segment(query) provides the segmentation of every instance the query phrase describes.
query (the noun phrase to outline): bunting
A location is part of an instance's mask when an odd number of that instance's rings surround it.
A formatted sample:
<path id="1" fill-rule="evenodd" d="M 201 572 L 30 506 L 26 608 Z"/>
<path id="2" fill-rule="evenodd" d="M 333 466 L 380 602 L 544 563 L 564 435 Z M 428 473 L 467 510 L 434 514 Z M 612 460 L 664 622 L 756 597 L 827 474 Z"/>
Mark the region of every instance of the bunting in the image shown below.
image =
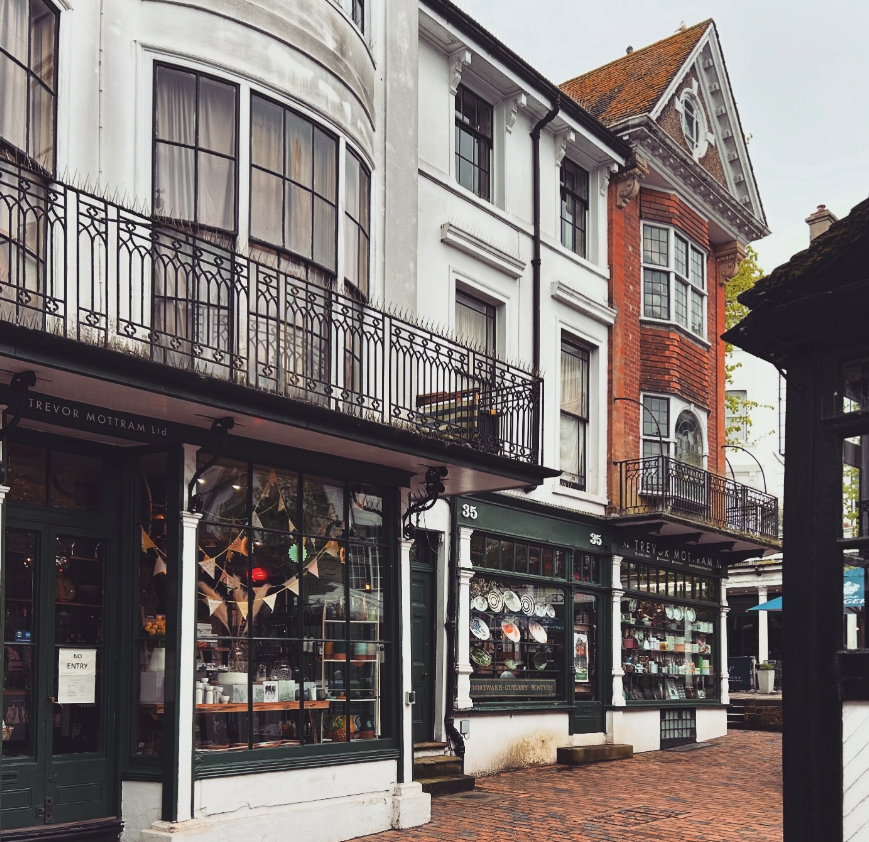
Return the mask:
<path id="1" fill-rule="evenodd" d="M 223 600 L 218 599 L 214 599 L 206 597 L 207 602 L 209 610 L 209 616 L 213 615 L 219 608 L 225 604 Z"/>
<path id="2" fill-rule="evenodd" d="M 200 567 L 211 579 L 215 578 L 216 572 L 216 564 L 215 559 L 205 556 L 207 557 L 198 563 Z"/>
<path id="3" fill-rule="evenodd" d="M 141 543 L 142 551 L 145 552 L 152 549 L 159 553 L 160 551 L 143 526 L 141 526 Z"/>
<path id="4" fill-rule="evenodd" d="M 155 576 L 167 573 L 167 564 L 162 556 L 158 556 L 154 566 L 153 574 L 151 575 Z"/>

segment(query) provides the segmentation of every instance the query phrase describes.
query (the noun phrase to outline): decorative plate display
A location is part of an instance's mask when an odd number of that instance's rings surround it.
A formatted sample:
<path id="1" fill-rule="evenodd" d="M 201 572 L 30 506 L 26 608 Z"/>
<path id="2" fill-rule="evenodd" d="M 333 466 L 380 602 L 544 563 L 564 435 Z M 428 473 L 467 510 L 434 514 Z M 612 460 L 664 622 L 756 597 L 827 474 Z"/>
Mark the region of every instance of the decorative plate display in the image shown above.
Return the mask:
<path id="1" fill-rule="evenodd" d="M 521 597 L 521 609 L 524 614 L 531 617 L 534 613 L 535 604 L 533 598 L 528 594 L 523 594 Z"/>
<path id="2" fill-rule="evenodd" d="M 515 675 L 511 672 L 506 670 L 501 673 L 499 677 L 503 679 L 511 679 L 515 678 Z"/>
<path id="3" fill-rule="evenodd" d="M 632 613 L 636 612 L 638 605 L 637 600 L 632 598 L 629 602 L 629 611 Z"/>
<path id="4" fill-rule="evenodd" d="M 520 630 L 516 624 L 509 620 L 504 620 L 501 624 L 501 629 L 506 638 L 513 642 L 519 642 L 521 638 Z"/>
<path id="5" fill-rule="evenodd" d="M 554 606 L 551 604 L 546 604 L 546 616 L 550 618 L 555 618 L 556 617 Z"/>
<path id="6" fill-rule="evenodd" d="M 547 607 L 545 603 L 539 602 L 535 604 L 534 614 L 538 617 L 545 617 L 547 614 Z"/>
<path id="7" fill-rule="evenodd" d="M 528 627 L 529 632 L 534 640 L 539 643 L 544 644 L 547 642 L 548 638 L 546 631 L 540 624 L 535 621 L 530 621 Z"/>
<path id="8" fill-rule="evenodd" d="M 674 607 L 668 604 L 665 608 L 665 614 L 668 619 L 674 619 Z"/>
<path id="9" fill-rule="evenodd" d="M 517 612 L 521 610 L 521 601 L 517 594 L 510 590 L 505 590 L 503 593 L 503 603 L 506 609 L 511 612 Z"/>
<path id="10" fill-rule="evenodd" d="M 488 602 L 485 596 L 478 595 L 473 598 L 472 602 L 472 606 L 475 610 L 480 611 L 486 611 L 488 608 Z"/>
<path id="11" fill-rule="evenodd" d="M 534 667 L 538 670 L 542 670 L 546 668 L 549 660 L 547 652 L 540 651 L 535 654 L 533 660 Z"/>
<path id="12" fill-rule="evenodd" d="M 492 662 L 492 655 L 484 649 L 480 648 L 473 648 L 470 654 L 470 660 L 479 666 L 484 667 L 490 666 Z"/>
<path id="13" fill-rule="evenodd" d="M 682 621 L 684 617 L 684 610 L 680 605 L 674 608 L 673 614 L 673 618 L 677 621 Z"/>
<path id="14" fill-rule="evenodd" d="M 481 640 L 488 640 L 490 637 L 490 631 L 488 626 L 481 618 L 472 618 L 470 624 L 470 629 L 473 635 Z"/>
<path id="15" fill-rule="evenodd" d="M 501 611 L 503 607 L 503 596 L 498 590 L 493 589 L 489 591 L 487 598 L 489 606 L 493 612 L 497 612 Z"/>
<path id="16" fill-rule="evenodd" d="M 686 609 L 686 618 L 688 621 L 693 623 L 696 619 L 696 610 L 690 607 Z"/>
<path id="17" fill-rule="evenodd" d="M 517 664 L 515 660 L 511 659 L 507 659 L 504 661 L 504 665 L 507 670 L 514 670 L 517 668 Z"/>

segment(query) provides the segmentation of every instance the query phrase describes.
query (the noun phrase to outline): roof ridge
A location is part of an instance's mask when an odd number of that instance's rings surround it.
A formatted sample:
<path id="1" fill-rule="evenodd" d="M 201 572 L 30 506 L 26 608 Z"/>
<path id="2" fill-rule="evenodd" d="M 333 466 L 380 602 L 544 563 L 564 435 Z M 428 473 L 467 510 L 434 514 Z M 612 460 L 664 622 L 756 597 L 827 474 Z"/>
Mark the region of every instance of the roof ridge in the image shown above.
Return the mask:
<path id="1" fill-rule="evenodd" d="M 710 17 L 703 21 L 686 28 L 685 30 L 679 30 L 671 35 L 621 56 L 609 62 L 591 69 L 559 84 L 562 89 L 568 85 L 592 74 L 597 73 L 617 63 L 638 55 L 676 37 L 683 36 L 690 32 L 701 27 L 707 28 L 710 24 L 714 25 L 714 19 Z"/>

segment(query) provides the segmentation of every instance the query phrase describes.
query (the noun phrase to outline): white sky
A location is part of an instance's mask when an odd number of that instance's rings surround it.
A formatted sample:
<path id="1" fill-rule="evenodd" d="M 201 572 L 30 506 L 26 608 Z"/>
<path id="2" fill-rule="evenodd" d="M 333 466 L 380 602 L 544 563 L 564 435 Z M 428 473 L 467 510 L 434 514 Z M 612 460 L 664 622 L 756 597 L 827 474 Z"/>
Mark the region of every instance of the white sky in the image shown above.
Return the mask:
<path id="1" fill-rule="evenodd" d="M 459 6 L 555 84 L 623 56 L 628 45 L 637 49 L 675 33 L 682 20 L 689 26 L 711 17 L 715 19 L 744 131 L 752 136 L 749 151 L 772 235 L 754 244 L 766 274 L 808 245 L 808 227 L 803 220 L 821 203 L 841 218 L 869 194 L 869 41 L 869 1 L 861 0 L 456 0 Z"/>

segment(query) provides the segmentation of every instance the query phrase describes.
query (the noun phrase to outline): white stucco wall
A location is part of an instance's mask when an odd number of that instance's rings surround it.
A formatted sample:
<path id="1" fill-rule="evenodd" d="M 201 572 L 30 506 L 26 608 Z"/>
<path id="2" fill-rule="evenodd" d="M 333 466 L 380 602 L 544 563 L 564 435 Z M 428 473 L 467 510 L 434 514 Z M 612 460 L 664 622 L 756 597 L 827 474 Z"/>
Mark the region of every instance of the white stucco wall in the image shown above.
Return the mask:
<path id="1" fill-rule="evenodd" d="M 607 712 L 607 729 L 614 744 L 631 744 L 635 753 L 650 751 L 656 751 L 660 749 L 660 709 L 634 709 L 622 708 Z"/>
<path id="2" fill-rule="evenodd" d="M 698 707 L 696 711 L 696 719 L 697 741 L 702 742 L 726 736 L 727 732 L 727 715 L 725 707 L 716 707 L 712 708 Z"/>
<path id="3" fill-rule="evenodd" d="M 121 813 L 124 823 L 124 827 L 120 842 L 138 842 L 141 831 L 160 819 L 161 813 L 162 784 L 157 782 L 123 781 L 122 785 L 121 800 Z"/>
<path id="4" fill-rule="evenodd" d="M 844 702 L 843 708 L 843 806 L 844 842 L 858 842 L 866 837 L 867 827 L 869 827 L 869 702 Z"/>

